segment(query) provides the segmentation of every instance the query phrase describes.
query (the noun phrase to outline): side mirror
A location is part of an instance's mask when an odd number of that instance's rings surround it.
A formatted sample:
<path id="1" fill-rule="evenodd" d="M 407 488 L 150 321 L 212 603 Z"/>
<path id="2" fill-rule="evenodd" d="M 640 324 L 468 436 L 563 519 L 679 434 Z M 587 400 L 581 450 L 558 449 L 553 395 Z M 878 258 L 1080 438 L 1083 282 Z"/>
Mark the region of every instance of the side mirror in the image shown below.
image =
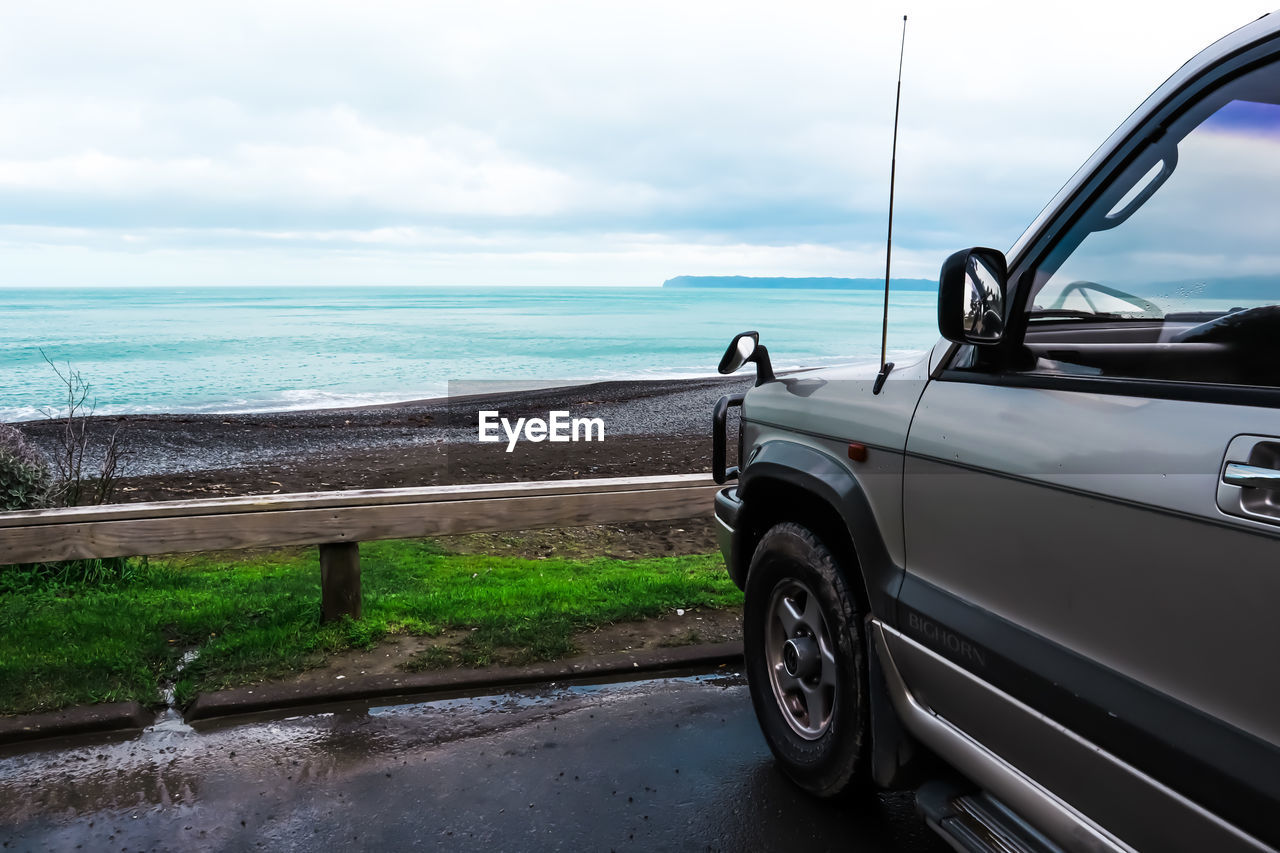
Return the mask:
<path id="1" fill-rule="evenodd" d="M 1001 339 L 1004 331 L 1004 313 L 1007 284 L 1007 262 L 1002 252 L 987 248 L 973 248 L 950 255 L 941 268 L 938 307 L 939 332 L 953 342 L 983 345 L 997 344 Z"/>
<path id="2" fill-rule="evenodd" d="M 749 362 L 755 362 L 757 366 L 757 386 L 775 378 L 767 350 L 764 346 L 759 344 L 759 332 L 753 331 L 740 333 L 733 338 L 719 364 L 718 372 L 725 375 L 733 373 Z"/>

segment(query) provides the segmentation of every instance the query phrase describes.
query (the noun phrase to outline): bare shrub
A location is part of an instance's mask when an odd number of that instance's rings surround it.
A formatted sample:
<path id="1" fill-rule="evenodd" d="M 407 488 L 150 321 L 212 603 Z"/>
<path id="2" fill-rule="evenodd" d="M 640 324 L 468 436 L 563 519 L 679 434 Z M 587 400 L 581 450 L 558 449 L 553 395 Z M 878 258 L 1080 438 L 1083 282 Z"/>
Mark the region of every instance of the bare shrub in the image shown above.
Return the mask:
<path id="1" fill-rule="evenodd" d="M 96 399 L 90 399 L 91 386 L 69 362 L 62 369 L 41 350 L 42 356 L 59 378 L 65 391 L 65 407 L 61 410 L 41 409 L 46 418 L 58 424 L 53 452 L 54 481 L 50 497 L 53 504 L 63 506 L 96 505 L 110 503 L 126 467 L 126 454 L 120 440 L 120 427 L 116 427 L 103 439 L 95 440 L 89 429 L 90 421 L 96 408 Z"/>
<path id="2" fill-rule="evenodd" d="M 19 430 L 0 423 L 0 511 L 63 506 L 109 504 L 126 469 L 126 456 L 121 443 L 118 425 L 105 438 L 90 426 L 97 401 L 90 398 L 91 385 L 68 363 L 63 370 L 40 351 L 60 379 L 65 392 L 66 409 L 41 411 L 56 427 L 52 451 L 52 472 L 39 451 L 27 443 Z M 147 562 L 118 557 L 0 566 L 0 593 L 34 586 L 44 588 L 129 582 L 146 569 Z"/>

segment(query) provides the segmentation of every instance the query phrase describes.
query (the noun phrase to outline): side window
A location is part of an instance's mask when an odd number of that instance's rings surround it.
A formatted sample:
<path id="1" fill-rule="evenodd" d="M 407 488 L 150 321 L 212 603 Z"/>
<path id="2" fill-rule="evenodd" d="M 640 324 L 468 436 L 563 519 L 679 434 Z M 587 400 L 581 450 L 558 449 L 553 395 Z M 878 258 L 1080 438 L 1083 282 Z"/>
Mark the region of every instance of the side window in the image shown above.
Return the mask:
<path id="1" fill-rule="evenodd" d="M 1280 65 L 1271 65 L 1236 79 L 1193 105 L 1116 177 L 1036 269 L 1028 308 L 1026 345 L 1035 357 L 1035 372 L 1267 386 L 1280 386 Z"/>

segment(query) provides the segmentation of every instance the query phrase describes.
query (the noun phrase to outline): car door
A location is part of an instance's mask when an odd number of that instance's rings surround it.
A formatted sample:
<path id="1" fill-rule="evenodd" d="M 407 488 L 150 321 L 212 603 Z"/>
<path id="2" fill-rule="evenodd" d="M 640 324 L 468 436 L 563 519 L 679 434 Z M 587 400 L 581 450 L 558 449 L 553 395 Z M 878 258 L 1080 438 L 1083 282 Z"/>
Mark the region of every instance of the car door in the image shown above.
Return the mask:
<path id="1" fill-rule="evenodd" d="M 1104 762 L 1119 762 L 1269 844 L 1280 844 L 1275 818 L 1280 792 L 1280 452 L 1280 66 L 1255 57 L 1210 77 L 1154 112 L 1138 143 L 1105 161 L 1090 196 L 1067 208 L 1011 267 L 1005 341 L 993 347 L 959 346 L 924 392 L 909 433 L 904 488 L 906 568 L 898 622 L 907 636 L 989 685 L 1002 702 L 1043 716 L 1097 750 L 1072 767 L 1020 740 L 1019 727 L 1002 724 L 1004 709 L 917 681 L 928 705 L 1067 798 L 1130 821 L 1099 785 Z"/>

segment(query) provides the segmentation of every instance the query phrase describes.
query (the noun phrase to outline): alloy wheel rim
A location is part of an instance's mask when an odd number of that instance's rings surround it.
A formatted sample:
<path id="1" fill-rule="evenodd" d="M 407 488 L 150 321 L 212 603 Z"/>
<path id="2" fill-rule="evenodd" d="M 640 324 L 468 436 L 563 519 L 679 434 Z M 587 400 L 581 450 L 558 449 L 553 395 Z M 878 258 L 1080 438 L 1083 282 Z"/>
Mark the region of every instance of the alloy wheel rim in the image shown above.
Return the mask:
<path id="1" fill-rule="evenodd" d="M 765 656 L 772 693 L 786 722 L 797 735 L 806 740 L 817 740 L 830 728 L 838 681 L 834 648 L 816 596 L 806 584 L 794 578 L 782 580 L 774 589 L 768 605 L 765 632 Z"/>

